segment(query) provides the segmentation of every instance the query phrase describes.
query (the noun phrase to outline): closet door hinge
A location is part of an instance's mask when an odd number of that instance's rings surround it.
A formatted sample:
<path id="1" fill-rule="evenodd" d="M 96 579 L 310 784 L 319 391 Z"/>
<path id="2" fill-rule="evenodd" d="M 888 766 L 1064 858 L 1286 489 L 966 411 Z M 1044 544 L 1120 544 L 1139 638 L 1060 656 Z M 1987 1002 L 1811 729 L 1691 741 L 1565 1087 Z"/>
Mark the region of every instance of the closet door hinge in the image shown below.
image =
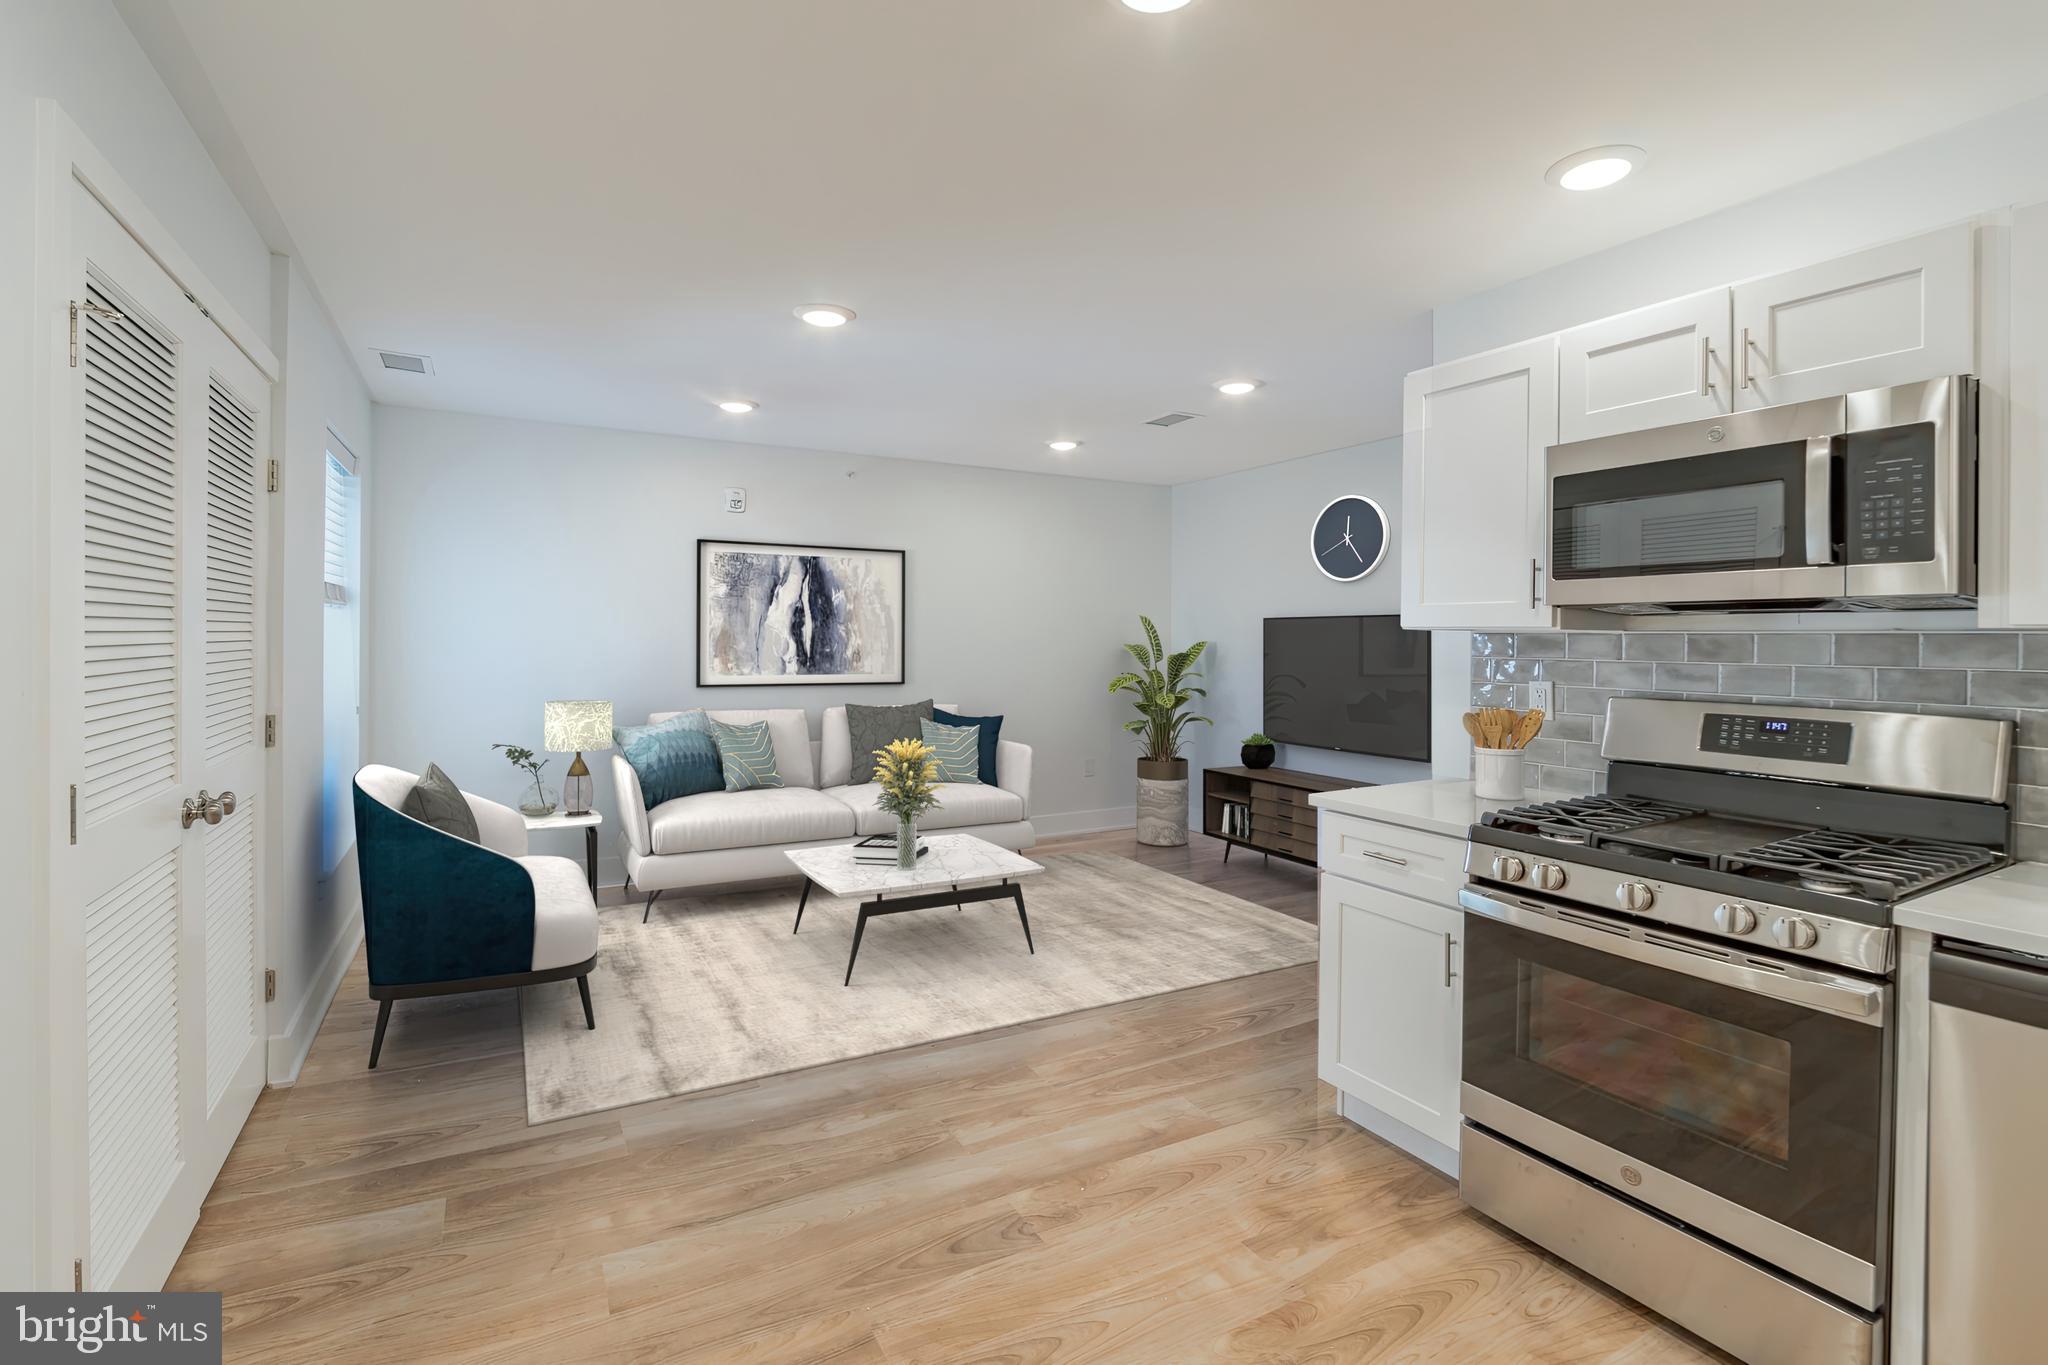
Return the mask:
<path id="1" fill-rule="evenodd" d="M 266 478 L 266 491 L 273 494 L 279 491 L 279 463 L 277 459 L 272 458 L 267 461 Z"/>
<path id="2" fill-rule="evenodd" d="M 278 717 L 275 713 L 265 714 L 263 726 L 263 747 L 267 749 L 276 747 L 278 730 Z"/>
<path id="3" fill-rule="evenodd" d="M 264 1002 L 275 1002 L 277 986 L 277 974 L 275 969 L 264 969 Z"/>

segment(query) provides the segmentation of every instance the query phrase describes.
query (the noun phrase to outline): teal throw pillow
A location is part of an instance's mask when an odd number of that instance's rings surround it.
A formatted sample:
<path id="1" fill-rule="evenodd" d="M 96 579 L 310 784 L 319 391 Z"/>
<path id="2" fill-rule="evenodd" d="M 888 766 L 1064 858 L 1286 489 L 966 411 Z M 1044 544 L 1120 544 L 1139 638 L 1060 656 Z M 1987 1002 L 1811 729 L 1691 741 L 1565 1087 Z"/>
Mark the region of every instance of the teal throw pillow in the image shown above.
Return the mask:
<path id="1" fill-rule="evenodd" d="M 974 783 L 979 782 L 979 728 L 975 726 L 949 726 L 925 719 L 921 724 L 923 742 L 932 749 L 939 780 L 943 782 Z"/>
<path id="2" fill-rule="evenodd" d="M 724 786 L 716 743 L 709 731 L 710 722 L 703 711 L 696 709 L 644 727 L 614 727 L 614 743 L 637 774 L 647 810 L 679 797 L 723 790 Z"/>
<path id="3" fill-rule="evenodd" d="M 766 720 L 750 724 L 731 724 L 711 721 L 711 732 L 716 744 L 723 773 L 725 791 L 732 792 L 761 788 L 780 788 L 785 784 L 777 768 L 775 755 Z"/>
<path id="4" fill-rule="evenodd" d="M 998 785 L 997 762 L 997 751 L 1003 716 L 967 716 L 934 709 L 931 719 L 940 724 L 952 726 L 973 726 L 979 729 L 979 781 L 986 785 Z"/>

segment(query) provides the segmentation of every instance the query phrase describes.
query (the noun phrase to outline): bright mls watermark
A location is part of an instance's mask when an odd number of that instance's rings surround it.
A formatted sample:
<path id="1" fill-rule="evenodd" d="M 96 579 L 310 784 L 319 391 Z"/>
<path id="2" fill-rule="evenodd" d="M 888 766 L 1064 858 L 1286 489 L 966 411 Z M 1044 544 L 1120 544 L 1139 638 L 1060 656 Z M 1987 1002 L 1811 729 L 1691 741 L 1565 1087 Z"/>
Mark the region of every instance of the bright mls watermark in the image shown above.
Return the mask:
<path id="1" fill-rule="evenodd" d="M 110 1362 L 149 1361 L 172 1365 L 217 1365 L 222 1359 L 222 1296 L 217 1293 L 100 1294 L 30 1293 L 0 1295 L 0 1346 L 12 1339 L 13 1349 L 0 1351 L 0 1360 L 30 1362 L 74 1360 L 82 1356 Z"/>

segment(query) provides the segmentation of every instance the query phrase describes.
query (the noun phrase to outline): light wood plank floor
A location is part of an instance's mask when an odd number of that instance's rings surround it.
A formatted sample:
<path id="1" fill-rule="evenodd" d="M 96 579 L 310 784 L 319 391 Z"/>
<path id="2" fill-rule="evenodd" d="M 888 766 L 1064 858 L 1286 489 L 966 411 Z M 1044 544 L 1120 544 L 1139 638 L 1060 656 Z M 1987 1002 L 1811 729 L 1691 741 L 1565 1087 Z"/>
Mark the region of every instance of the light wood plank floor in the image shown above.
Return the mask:
<path id="1" fill-rule="evenodd" d="M 225 1292 L 227 1358 L 252 1361 L 1187 1362 L 1515 1361 L 1698 1362 L 1721 1356 L 1460 1206 L 1454 1183 L 1339 1119 L 1315 1074 L 1315 966 L 1306 966 L 541 1127 L 526 1126 L 517 1006 L 509 994 L 399 1004 L 378 1073 L 364 1071 L 373 1018 L 360 959 L 321 1029 L 298 1086 L 264 1094 L 207 1204 L 170 1287 Z M 1140 849 L 1127 831 L 1041 845 L 1116 851 L 1306 919 L 1315 914 L 1314 872 L 1238 854 L 1226 868 L 1213 840 L 1175 851 Z"/>

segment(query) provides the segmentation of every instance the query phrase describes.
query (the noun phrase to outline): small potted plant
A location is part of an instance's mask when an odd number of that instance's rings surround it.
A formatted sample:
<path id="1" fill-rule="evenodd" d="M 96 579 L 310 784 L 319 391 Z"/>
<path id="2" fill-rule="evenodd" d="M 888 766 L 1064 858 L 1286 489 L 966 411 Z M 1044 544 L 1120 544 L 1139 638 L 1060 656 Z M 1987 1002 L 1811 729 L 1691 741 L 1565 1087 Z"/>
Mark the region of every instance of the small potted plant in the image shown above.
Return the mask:
<path id="1" fill-rule="evenodd" d="M 917 867 L 916 818 L 938 804 L 937 762 L 933 750 L 921 741 L 905 738 L 873 752 L 877 762 L 873 777 L 882 789 L 876 804 L 897 818 L 897 867 L 906 870 Z"/>
<path id="2" fill-rule="evenodd" d="M 534 751 L 520 746 L 505 744 L 493 744 L 493 750 L 502 750 L 513 765 L 530 776 L 531 784 L 522 795 L 519 808 L 524 815 L 535 818 L 545 817 L 555 811 L 557 803 L 556 794 L 542 781 L 542 771 L 550 760 L 537 759 Z"/>
<path id="3" fill-rule="evenodd" d="M 1264 769 L 1272 766 L 1276 757 L 1276 747 L 1273 740 L 1262 732 L 1254 732 L 1242 740 L 1240 755 L 1243 766 L 1253 769 Z"/>

